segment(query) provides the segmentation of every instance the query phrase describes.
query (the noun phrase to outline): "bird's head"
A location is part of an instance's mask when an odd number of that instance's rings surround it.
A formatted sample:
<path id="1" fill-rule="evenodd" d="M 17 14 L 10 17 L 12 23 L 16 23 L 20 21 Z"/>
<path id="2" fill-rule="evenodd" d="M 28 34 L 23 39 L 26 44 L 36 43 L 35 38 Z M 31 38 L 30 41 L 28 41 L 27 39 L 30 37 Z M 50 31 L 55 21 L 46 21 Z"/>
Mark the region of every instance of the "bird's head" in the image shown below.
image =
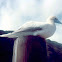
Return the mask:
<path id="1" fill-rule="evenodd" d="M 58 19 L 56 16 L 52 16 L 51 15 L 50 20 L 54 20 L 52 21 L 56 23 L 62 24 Z"/>

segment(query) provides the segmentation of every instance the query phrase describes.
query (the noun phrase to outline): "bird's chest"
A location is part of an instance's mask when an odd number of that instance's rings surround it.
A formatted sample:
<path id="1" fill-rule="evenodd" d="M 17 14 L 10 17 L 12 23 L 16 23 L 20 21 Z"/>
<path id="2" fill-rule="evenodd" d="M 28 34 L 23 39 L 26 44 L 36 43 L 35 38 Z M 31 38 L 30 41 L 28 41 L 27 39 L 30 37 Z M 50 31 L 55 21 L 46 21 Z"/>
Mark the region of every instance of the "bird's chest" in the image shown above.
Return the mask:
<path id="1" fill-rule="evenodd" d="M 56 27 L 51 25 L 46 26 L 48 27 L 43 27 L 42 30 L 37 31 L 37 32 L 34 34 L 39 35 L 44 38 L 47 38 L 53 35 L 56 29 Z"/>
<path id="2" fill-rule="evenodd" d="M 46 28 L 43 29 L 45 29 L 44 33 L 46 37 L 50 37 L 51 36 L 55 33 L 56 27 L 55 25 L 51 25 Z"/>

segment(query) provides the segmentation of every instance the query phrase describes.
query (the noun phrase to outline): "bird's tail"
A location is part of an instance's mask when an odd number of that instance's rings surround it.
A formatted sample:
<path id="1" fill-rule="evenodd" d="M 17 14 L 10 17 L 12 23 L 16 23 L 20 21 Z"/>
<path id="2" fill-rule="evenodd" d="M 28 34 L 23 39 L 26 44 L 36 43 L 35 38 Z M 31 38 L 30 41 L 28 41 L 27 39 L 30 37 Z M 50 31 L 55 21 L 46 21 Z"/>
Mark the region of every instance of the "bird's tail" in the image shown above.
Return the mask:
<path id="1" fill-rule="evenodd" d="M 8 33 L 10 34 L 6 34 L 0 35 L 0 37 L 4 37 L 13 38 L 17 38 L 17 36 L 12 33 Z"/>

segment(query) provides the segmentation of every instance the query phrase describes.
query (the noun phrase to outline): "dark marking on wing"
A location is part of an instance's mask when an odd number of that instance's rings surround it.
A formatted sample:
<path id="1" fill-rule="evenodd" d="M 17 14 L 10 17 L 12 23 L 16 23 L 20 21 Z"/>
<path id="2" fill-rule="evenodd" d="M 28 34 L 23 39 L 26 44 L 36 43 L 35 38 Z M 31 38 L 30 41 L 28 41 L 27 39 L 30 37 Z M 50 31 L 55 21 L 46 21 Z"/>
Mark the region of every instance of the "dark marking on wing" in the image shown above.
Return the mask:
<path id="1" fill-rule="evenodd" d="M 38 27 L 31 27 L 27 29 L 22 31 L 23 32 L 34 32 L 40 30 L 42 30 L 42 28 Z"/>

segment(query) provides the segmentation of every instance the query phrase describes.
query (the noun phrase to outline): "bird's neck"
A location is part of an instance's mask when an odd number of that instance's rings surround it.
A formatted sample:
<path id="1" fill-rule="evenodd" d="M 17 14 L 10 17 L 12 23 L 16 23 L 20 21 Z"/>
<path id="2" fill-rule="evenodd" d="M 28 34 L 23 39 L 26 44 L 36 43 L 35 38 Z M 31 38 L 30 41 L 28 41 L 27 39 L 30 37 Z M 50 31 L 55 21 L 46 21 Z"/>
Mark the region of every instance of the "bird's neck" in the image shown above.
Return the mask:
<path id="1" fill-rule="evenodd" d="M 54 25 L 55 25 L 54 20 L 49 20 L 48 18 L 47 23 Z"/>

